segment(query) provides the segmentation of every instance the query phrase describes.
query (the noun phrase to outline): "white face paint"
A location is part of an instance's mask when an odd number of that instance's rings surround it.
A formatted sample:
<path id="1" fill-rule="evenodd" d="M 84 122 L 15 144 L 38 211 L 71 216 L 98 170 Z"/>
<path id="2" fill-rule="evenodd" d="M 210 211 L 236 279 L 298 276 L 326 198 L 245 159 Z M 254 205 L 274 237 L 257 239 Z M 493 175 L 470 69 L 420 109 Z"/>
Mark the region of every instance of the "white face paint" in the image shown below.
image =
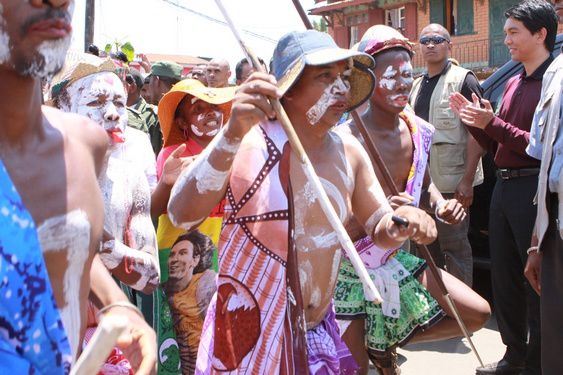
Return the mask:
<path id="1" fill-rule="evenodd" d="M 343 80 L 339 74 L 338 76 L 331 85 L 327 86 L 323 93 L 316 103 L 307 111 L 306 115 L 308 120 L 311 125 L 316 125 L 324 115 L 330 106 L 335 104 L 350 91 L 350 87 L 347 78 L 352 72 L 348 70 L 342 74 L 345 78 Z"/>
<path id="2" fill-rule="evenodd" d="M 190 125 L 190 130 L 195 137 L 213 137 L 218 134 L 219 130 L 223 124 L 223 114 L 221 111 L 214 109 L 218 107 L 206 103 L 197 98 L 193 97 L 191 101 L 192 106 L 194 106 L 190 115 L 189 121 L 193 121 Z M 199 101 L 200 105 L 196 105 Z"/>
<path id="3" fill-rule="evenodd" d="M 6 23 L 3 17 L 2 13 L 3 9 L 0 9 L 0 64 L 3 64 L 11 59 L 10 46 L 10 38 L 5 30 L 6 26 Z"/>
<path id="4" fill-rule="evenodd" d="M 406 61 L 406 62 L 401 63 L 399 70 L 404 79 L 406 80 L 408 85 L 409 81 L 413 82 L 413 68 L 410 61 Z"/>
<path id="5" fill-rule="evenodd" d="M 73 356 L 75 358 L 79 349 L 81 318 L 80 291 L 82 276 L 85 271 L 84 266 L 89 254 L 90 232 L 90 224 L 86 213 L 80 210 L 76 210 L 69 213 L 46 220 L 38 229 L 38 235 L 43 252 L 47 253 L 56 252 L 66 252 L 67 267 L 63 277 L 63 289 L 65 305 L 59 306 L 64 327 L 69 337 Z"/>
<path id="6" fill-rule="evenodd" d="M 379 81 L 379 86 L 380 88 L 384 88 L 388 90 L 394 90 L 396 83 L 395 77 L 397 73 L 397 71 L 393 69 L 393 67 L 392 66 L 388 66 L 385 71 L 382 75 L 380 80 Z"/>
<path id="7" fill-rule="evenodd" d="M 21 75 L 49 80 L 64 66 L 67 52 L 71 42 L 70 36 L 62 39 L 45 41 L 38 46 L 36 56 L 28 67 L 24 69 Z"/>
<path id="8" fill-rule="evenodd" d="M 78 80 L 70 85 L 66 88 L 70 101 L 67 109 L 62 102 L 61 109 L 66 111 L 80 114 L 86 116 L 100 125 L 107 131 L 120 133 L 124 132 L 128 121 L 126 105 L 127 96 L 123 85 L 119 78 L 114 73 L 108 72 L 103 72 L 87 76 Z"/>

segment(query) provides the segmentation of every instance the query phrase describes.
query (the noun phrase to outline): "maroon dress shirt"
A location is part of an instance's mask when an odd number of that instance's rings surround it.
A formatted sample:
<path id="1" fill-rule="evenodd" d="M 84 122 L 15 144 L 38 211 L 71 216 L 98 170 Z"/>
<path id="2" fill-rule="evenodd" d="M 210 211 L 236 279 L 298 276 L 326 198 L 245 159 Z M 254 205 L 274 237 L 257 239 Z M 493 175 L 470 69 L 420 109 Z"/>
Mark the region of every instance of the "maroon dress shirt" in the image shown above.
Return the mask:
<path id="1" fill-rule="evenodd" d="M 546 70 L 553 60 L 552 55 L 546 60 L 528 77 L 524 71 L 520 74 L 509 79 L 504 91 L 499 112 L 483 130 L 475 127 L 465 126 L 483 148 L 493 154 L 495 163 L 498 168 L 506 168 L 515 169 L 540 167 L 540 161 L 529 156 L 526 151 L 529 141 L 529 134 L 535 110 L 541 96 L 542 78 Z"/>

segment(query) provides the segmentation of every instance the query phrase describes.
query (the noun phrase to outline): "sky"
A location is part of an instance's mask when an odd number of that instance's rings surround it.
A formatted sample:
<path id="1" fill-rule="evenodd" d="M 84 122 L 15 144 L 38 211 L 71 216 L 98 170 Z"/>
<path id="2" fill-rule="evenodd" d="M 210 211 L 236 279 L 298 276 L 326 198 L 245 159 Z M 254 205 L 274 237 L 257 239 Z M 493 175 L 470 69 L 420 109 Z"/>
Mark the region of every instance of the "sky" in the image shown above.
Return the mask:
<path id="1" fill-rule="evenodd" d="M 96 0 L 96 10 L 94 43 L 102 49 L 107 43 L 118 42 L 122 43 L 129 42 L 135 47 L 136 52 L 149 53 L 177 54 L 208 57 L 222 57 L 228 60 L 234 75 L 234 66 L 243 56 L 238 43 L 227 26 L 218 22 L 224 20 L 214 0 Z M 291 0 L 221 0 L 224 6 L 247 44 L 255 53 L 266 61 L 270 59 L 277 40 L 287 32 L 295 30 L 304 30 L 304 26 Z M 73 21 L 73 50 L 83 50 L 84 30 L 85 0 L 76 0 Z M 314 0 L 299 0 L 306 11 L 314 6 Z"/>

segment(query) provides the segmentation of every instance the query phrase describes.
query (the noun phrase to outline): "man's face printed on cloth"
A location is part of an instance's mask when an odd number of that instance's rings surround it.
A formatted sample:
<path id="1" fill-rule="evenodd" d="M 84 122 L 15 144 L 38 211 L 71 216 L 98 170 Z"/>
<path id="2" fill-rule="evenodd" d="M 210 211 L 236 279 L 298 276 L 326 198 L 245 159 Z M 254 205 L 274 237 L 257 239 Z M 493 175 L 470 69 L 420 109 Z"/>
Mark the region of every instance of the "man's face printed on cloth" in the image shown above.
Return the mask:
<path id="1" fill-rule="evenodd" d="M 110 134 L 119 134 L 124 132 L 128 122 L 126 104 L 127 97 L 123 83 L 114 73 L 108 72 L 102 72 L 85 77 L 73 83 L 66 88 L 69 99 L 69 108 L 61 108 L 61 109 L 88 117 L 103 127 Z"/>
<path id="2" fill-rule="evenodd" d="M 44 1 L 36 0 L 0 0 L 0 64 L 14 70 L 22 76 L 49 80 L 63 67 L 67 51 L 71 41 L 71 17 L 74 6 L 74 1 L 51 0 L 47 5 Z"/>

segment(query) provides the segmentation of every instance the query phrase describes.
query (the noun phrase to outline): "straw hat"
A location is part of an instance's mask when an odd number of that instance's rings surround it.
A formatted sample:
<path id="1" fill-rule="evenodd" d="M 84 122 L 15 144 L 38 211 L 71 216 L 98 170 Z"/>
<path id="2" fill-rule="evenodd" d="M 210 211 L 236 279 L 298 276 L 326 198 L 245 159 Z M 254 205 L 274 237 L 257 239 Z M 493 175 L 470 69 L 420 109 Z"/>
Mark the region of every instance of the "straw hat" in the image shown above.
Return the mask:
<path id="1" fill-rule="evenodd" d="M 220 110 L 223 114 L 223 121 L 226 122 L 230 114 L 231 104 L 237 87 L 213 88 L 207 87 L 197 80 L 193 79 L 185 79 L 174 85 L 169 92 L 165 94 L 158 104 L 158 114 L 160 125 L 164 140 L 164 146 L 168 146 L 181 143 L 185 141 L 182 132 L 174 126 L 174 120 L 177 107 L 187 94 L 211 104 L 218 105 Z"/>
<path id="2" fill-rule="evenodd" d="M 58 96 L 64 88 L 80 79 L 90 75 L 102 72 L 111 72 L 115 73 L 116 69 L 115 63 L 110 59 L 103 59 L 91 54 L 71 52 L 67 56 L 64 67 L 53 79 L 51 84 L 49 104 L 50 102 L 52 104 L 54 98 Z"/>
<path id="3" fill-rule="evenodd" d="M 392 48 L 402 48 L 408 51 L 411 55 L 414 54 L 413 48 L 414 44 L 412 43 L 397 30 L 391 27 L 384 25 L 374 25 L 367 30 L 360 41 L 359 50 L 373 56 L 379 53 Z"/>
<path id="4" fill-rule="evenodd" d="M 352 62 L 352 73 L 350 78 L 351 94 L 349 111 L 357 107 L 370 97 L 374 87 L 374 77 L 371 70 L 374 66 L 374 59 L 366 53 L 340 48 L 328 34 L 312 30 L 302 32 L 291 32 L 280 39 L 273 54 L 272 71 L 278 82 L 278 86 L 284 94 L 292 87 L 299 78 L 307 65 L 312 66 L 324 65 L 346 60 Z"/>

